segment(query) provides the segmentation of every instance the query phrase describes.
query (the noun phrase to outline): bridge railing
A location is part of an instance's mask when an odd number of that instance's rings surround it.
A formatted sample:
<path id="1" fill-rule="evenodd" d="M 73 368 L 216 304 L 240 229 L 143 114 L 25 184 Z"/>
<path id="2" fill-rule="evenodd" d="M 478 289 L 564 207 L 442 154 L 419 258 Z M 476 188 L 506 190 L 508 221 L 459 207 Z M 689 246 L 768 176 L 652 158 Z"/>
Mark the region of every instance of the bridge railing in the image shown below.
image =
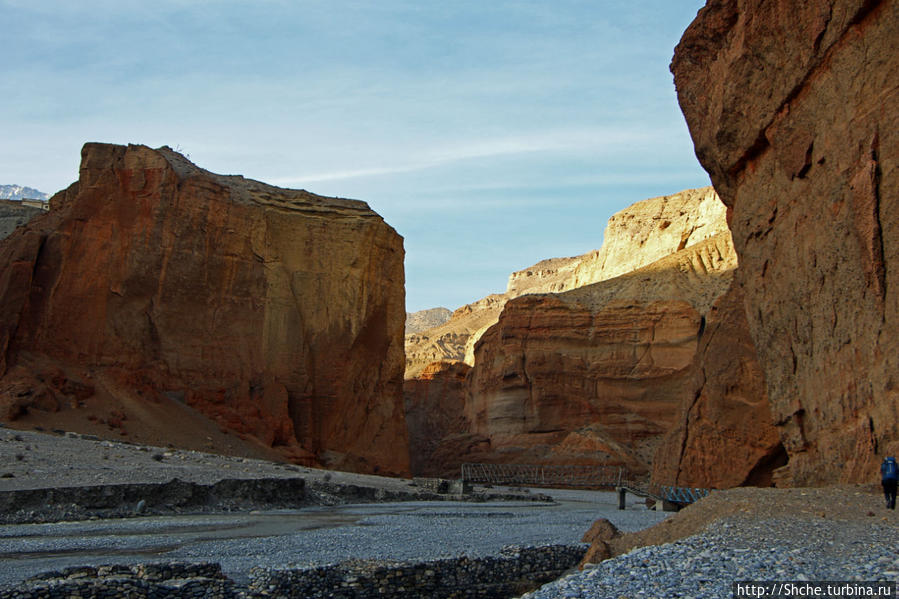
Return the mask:
<path id="1" fill-rule="evenodd" d="M 706 496 L 710 493 L 710 489 L 706 488 L 697 488 L 681 487 L 663 486 L 660 490 L 661 497 L 666 501 L 680 505 L 685 505 L 693 503 Z"/>
<path id="2" fill-rule="evenodd" d="M 612 488 L 620 486 L 628 478 L 628 474 L 624 468 L 619 466 L 593 465 L 545 465 L 464 463 L 462 467 L 462 477 L 465 483 L 516 486 L 599 488 L 607 487 Z"/>

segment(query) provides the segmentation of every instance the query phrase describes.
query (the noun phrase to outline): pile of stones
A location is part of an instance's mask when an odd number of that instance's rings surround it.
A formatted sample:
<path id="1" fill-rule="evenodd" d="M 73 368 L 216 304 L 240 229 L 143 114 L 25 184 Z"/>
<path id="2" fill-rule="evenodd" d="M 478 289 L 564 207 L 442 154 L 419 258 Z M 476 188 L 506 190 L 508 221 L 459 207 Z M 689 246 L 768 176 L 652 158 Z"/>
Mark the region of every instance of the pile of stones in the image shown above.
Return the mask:
<path id="1" fill-rule="evenodd" d="M 28 579 L 16 587 L 0 590 L 0 599 L 103 599 L 117 597 L 140 599 L 296 599 L 331 598 L 335 599 L 402 598 L 425 597 L 455 599 L 505 599 L 520 595 L 556 578 L 576 566 L 586 551 L 586 546 L 551 545 L 540 547 L 506 547 L 499 555 L 475 558 L 466 556 L 422 562 L 408 562 L 377 560 L 359 560 L 321 567 L 289 569 L 255 568 L 250 571 L 248 585 L 240 585 L 225 575 L 219 564 L 204 563 L 196 564 L 175 563 L 78 567 L 39 575 Z"/>

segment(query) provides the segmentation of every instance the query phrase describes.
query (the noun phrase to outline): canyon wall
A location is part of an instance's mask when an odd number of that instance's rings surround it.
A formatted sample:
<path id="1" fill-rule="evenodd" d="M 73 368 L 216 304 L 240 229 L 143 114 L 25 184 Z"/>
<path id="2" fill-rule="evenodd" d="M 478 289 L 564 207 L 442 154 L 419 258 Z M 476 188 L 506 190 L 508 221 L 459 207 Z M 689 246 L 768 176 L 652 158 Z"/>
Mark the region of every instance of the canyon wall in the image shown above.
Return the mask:
<path id="1" fill-rule="evenodd" d="M 880 456 L 899 453 L 899 306 L 899 174 L 899 3 L 895 0 L 820 0 L 808 3 L 710 0 L 684 35 L 672 64 L 678 96 L 696 147 L 696 153 L 726 205 L 740 264 L 736 279 L 745 297 L 748 324 L 764 374 L 772 413 L 790 463 L 779 474 L 784 483 L 819 484 L 876 480 Z"/>
<path id="2" fill-rule="evenodd" d="M 728 233 L 722 233 L 627 274 L 560 294 L 526 295 L 508 302 L 497 324 L 489 329 L 477 343 L 466 408 L 473 432 L 488 438 L 495 456 L 504 461 L 553 463 L 602 463 L 624 465 L 633 473 L 646 474 L 663 435 L 672 428 L 680 405 L 694 396 L 697 348 L 711 304 L 729 287 L 736 261 Z"/>
<path id="3" fill-rule="evenodd" d="M 463 461 L 479 462 L 489 458 L 489 439 L 474 432 L 466 415 L 465 405 L 468 397 L 468 377 L 471 367 L 462 362 L 435 362 L 424 369 L 417 378 L 406 380 L 404 386 L 405 414 L 409 435 L 410 467 L 414 475 L 447 478 L 456 478 L 460 477 L 459 466 Z"/>
<path id="4" fill-rule="evenodd" d="M 363 202 L 320 197 L 303 191 L 281 189 L 237 176 L 220 176 L 201 169 L 168 148 L 85 144 L 78 182 L 51 199 L 52 212 L 17 231 L 0 246 L 0 371 L 9 379 L 29 370 L 78 368 L 96 389 L 126 397 L 136 406 L 171 400 L 194 408 L 226 427 L 313 463 L 341 469 L 398 474 L 409 472 L 402 399 L 404 299 L 403 239 Z"/>
<path id="5" fill-rule="evenodd" d="M 701 242 L 727 230 L 724 207 L 710 186 L 637 202 L 612 216 L 606 226 L 601 249 L 578 256 L 544 260 L 528 268 L 512 273 L 504 293 L 492 295 L 457 309 L 448 322 L 428 330 L 414 332 L 406 335 L 406 379 L 414 378 L 430 363 L 440 361 L 462 361 L 473 365 L 475 343 L 488 328 L 496 323 L 505 305 L 510 299 L 533 293 L 559 293 L 615 277 L 642 267 L 668 255 Z"/>
<path id="6" fill-rule="evenodd" d="M 420 459 L 413 458 L 413 473 L 456 477 L 463 462 L 621 465 L 656 485 L 728 487 L 743 484 L 771 484 L 773 473 L 786 459 L 769 411 L 764 381 L 743 311 L 742 290 L 732 283 L 738 262 L 726 221 L 726 210 L 710 187 L 642 201 L 611 217 L 602 249 L 573 258 L 551 258 L 510 276 L 507 294 L 492 296 L 457 310 L 452 320 L 435 331 L 450 333 L 454 324 L 479 325 L 484 329 L 468 336 L 467 366 L 458 361 L 433 363 L 404 383 L 410 444 Z"/>
<path id="7" fill-rule="evenodd" d="M 746 485 L 770 486 L 777 470 L 786 464 L 787 458 L 777 430 L 774 426 L 765 386 L 765 379 L 749 332 L 744 309 L 742 289 L 733 282 L 726 292 L 716 300 L 706 316 L 704 330 L 698 343 L 692 381 L 686 385 L 694 391 L 685 394 L 673 424 L 664 436 L 652 461 L 652 482 L 656 485 L 713 488 L 727 488 Z"/>

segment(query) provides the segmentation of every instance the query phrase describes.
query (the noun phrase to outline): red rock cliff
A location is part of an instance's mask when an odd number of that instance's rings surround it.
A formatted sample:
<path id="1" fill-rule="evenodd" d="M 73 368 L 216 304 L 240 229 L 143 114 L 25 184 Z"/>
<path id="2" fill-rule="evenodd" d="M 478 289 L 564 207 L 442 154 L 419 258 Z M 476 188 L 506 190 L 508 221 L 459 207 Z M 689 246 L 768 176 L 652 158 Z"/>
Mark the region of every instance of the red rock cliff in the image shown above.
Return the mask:
<path id="1" fill-rule="evenodd" d="M 320 197 L 303 191 L 280 189 L 240 177 L 216 175 L 198 168 L 168 148 L 87 144 L 83 150 L 79 181 L 52 199 L 53 210 L 35 226 L 18 231 L 0 246 L 0 372 L 41 355 L 57 364 L 89 367 L 123 393 L 139 394 L 149 401 L 163 395 L 183 401 L 235 430 L 252 434 L 269 445 L 300 445 L 315 462 L 337 468 L 400 474 L 409 471 L 402 401 L 404 297 L 402 238 L 363 202 Z"/>
<path id="2" fill-rule="evenodd" d="M 746 485 L 771 486 L 775 470 L 786 463 L 787 457 L 772 419 L 763 373 L 747 325 L 741 288 L 733 283 L 725 294 L 718 298 L 707 315 L 703 333 L 700 337 L 695 362 L 693 392 L 685 395 L 673 427 L 667 432 L 654 457 L 652 465 L 652 482 L 656 485 L 670 485 L 686 487 L 725 488 Z"/>
<path id="3" fill-rule="evenodd" d="M 710 0 L 684 35 L 672 64 L 678 96 L 696 146 L 696 153 L 731 212 L 730 223 L 741 266 L 736 275 L 745 295 L 748 322 L 766 378 L 771 410 L 790 460 L 781 475 L 785 483 L 816 484 L 874 480 L 880 455 L 899 452 L 899 198 L 899 0 L 819 0 L 802 4 L 783 0 Z"/>
<path id="4" fill-rule="evenodd" d="M 736 262 L 729 234 L 723 233 L 625 275 L 560 294 L 528 295 L 508 301 L 498 323 L 485 333 L 475 348 L 475 365 L 471 373 L 467 414 L 475 433 L 489 438 L 495 461 L 610 463 L 625 465 L 635 473 L 646 473 L 663 435 L 674 426 L 680 405 L 695 395 L 697 348 L 709 306 L 728 288 Z"/>

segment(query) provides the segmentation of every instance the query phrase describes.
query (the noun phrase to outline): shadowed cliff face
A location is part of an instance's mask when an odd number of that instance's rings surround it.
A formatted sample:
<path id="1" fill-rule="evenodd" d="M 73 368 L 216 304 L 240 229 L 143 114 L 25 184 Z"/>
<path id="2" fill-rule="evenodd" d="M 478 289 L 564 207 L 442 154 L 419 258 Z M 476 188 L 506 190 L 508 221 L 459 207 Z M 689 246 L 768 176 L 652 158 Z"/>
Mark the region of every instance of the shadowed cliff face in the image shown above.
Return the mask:
<path id="1" fill-rule="evenodd" d="M 724 294 L 716 300 L 706 317 L 704 330 L 699 340 L 695 358 L 693 394 L 681 402 L 675 423 L 666 433 L 654 457 L 652 465 L 652 480 L 654 484 L 690 487 L 723 488 L 745 485 L 770 486 L 776 469 L 785 465 L 787 458 L 772 419 L 764 378 L 748 328 L 744 311 L 742 291 L 738 285 L 732 284 Z"/>
<path id="2" fill-rule="evenodd" d="M 239 177 L 226 177 L 203 171 L 169 149 L 88 144 L 83 149 L 79 182 L 52 198 L 53 211 L 35 227 L 19 231 L 1 246 L 0 303 L 3 307 L 0 329 L 0 372 L 37 354 L 59 364 L 89 368 L 114 391 L 148 401 L 163 396 L 182 401 L 238 432 L 253 435 L 267 445 L 282 446 L 312 462 L 354 470 L 402 473 L 408 470 L 402 402 L 404 295 L 402 239 L 362 202 L 324 198 L 302 191 L 284 190 Z"/>
<path id="3" fill-rule="evenodd" d="M 766 378 L 772 413 L 789 457 L 789 468 L 780 474 L 784 482 L 815 484 L 874 480 L 880 455 L 899 452 L 897 373 L 899 369 L 899 175 L 899 3 L 895 0 L 822 0 L 810 3 L 710 0 L 684 35 L 672 64 L 679 99 L 702 163 L 731 212 L 730 223 L 741 266 L 736 275 L 745 296 L 747 319 Z"/>

